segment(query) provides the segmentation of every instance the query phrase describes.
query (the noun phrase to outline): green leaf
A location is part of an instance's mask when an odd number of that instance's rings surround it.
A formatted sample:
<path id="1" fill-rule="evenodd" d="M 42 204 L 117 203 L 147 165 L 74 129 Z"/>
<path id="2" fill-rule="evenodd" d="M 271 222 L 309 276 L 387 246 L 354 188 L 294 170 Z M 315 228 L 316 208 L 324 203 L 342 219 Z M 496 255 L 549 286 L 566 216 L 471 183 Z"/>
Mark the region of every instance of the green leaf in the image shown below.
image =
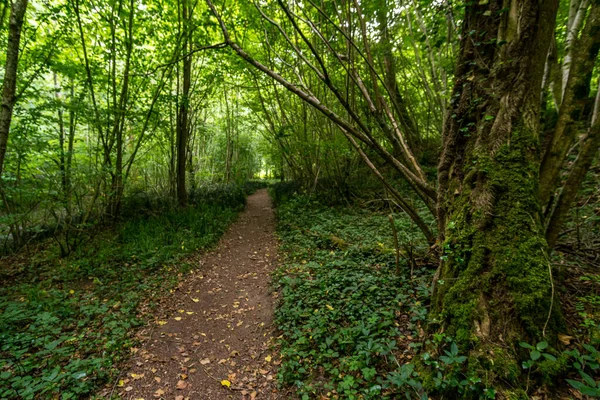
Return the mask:
<path id="1" fill-rule="evenodd" d="M 50 382 L 54 380 L 58 375 L 60 371 L 60 367 L 56 367 L 50 374 L 50 375 L 44 378 L 43 379 Z"/>
<path id="2" fill-rule="evenodd" d="M 541 351 L 542 350 L 546 349 L 548 347 L 548 343 L 545 341 L 541 341 L 543 342 L 539 342 L 536 346 L 537 350 Z"/>
<path id="3" fill-rule="evenodd" d="M 595 381 L 591 376 L 586 373 L 582 371 L 579 371 L 580 374 L 586 383 L 590 386 L 594 388 L 598 387 Z"/>
<path id="4" fill-rule="evenodd" d="M 532 350 L 534 350 L 534 347 L 529 344 L 524 342 L 520 342 L 519 345 L 524 348 Z"/>
<path id="5" fill-rule="evenodd" d="M 454 356 L 458 355 L 459 350 L 457 345 L 454 341 L 451 346 L 451 354 Z"/>
<path id="6" fill-rule="evenodd" d="M 556 357 L 553 356 L 553 355 L 546 353 L 542 353 L 542 356 L 548 360 L 551 361 L 557 361 Z"/>
<path id="7" fill-rule="evenodd" d="M 581 391 L 583 389 L 587 387 L 583 382 L 581 382 L 569 379 L 566 379 L 566 380 L 570 385 L 576 389 Z"/>
<path id="8" fill-rule="evenodd" d="M 53 350 L 60 344 L 62 340 L 59 339 L 52 342 L 46 344 L 45 347 L 48 350 Z"/>
<path id="9" fill-rule="evenodd" d="M 535 361 L 539 359 L 541 355 L 540 351 L 534 350 L 530 352 L 530 356 L 531 360 Z"/>

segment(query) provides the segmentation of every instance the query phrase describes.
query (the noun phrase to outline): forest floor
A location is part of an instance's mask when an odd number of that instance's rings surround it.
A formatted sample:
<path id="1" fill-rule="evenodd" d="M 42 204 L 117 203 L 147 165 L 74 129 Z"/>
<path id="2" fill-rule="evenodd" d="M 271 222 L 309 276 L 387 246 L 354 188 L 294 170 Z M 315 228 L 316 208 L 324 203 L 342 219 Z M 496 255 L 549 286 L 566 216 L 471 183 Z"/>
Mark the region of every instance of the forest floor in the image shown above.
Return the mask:
<path id="1" fill-rule="evenodd" d="M 143 341 L 114 385 L 103 394 L 110 397 L 117 394 L 126 399 L 145 399 L 164 398 L 181 400 L 188 399 L 270 399 L 289 398 L 288 394 L 278 392 L 276 385 L 277 352 L 273 351 L 273 297 L 269 290 L 270 275 L 276 265 L 278 244 L 275 235 L 275 219 L 268 192 L 264 189 L 248 197 L 246 209 L 228 231 L 214 250 L 199 257 L 200 267 L 191 272 L 155 312 L 156 322 L 141 331 L 138 336 Z"/>

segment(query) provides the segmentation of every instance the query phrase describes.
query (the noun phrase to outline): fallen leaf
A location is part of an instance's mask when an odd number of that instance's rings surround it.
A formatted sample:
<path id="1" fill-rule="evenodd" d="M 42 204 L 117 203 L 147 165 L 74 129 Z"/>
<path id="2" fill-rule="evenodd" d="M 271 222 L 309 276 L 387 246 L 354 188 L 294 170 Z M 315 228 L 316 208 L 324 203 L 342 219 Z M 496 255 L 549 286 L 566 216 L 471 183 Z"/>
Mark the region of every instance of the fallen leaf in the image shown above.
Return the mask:
<path id="1" fill-rule="evenodd" d="M 568 345 L 569 345 L 571 341 L 573 338 L 574 337 L 563 334 L 558 334 L 558 338 L 563 344 Z"/>
<path id="2" fill-rule="evenodd" d="M 180 317 L 175 317 L 173 318 L 177 321 L 181 321 L 183 319 Z"/>
<path id="3" fill-rule="evenodd" d="M 204 358 L 206 359 L 202 359 L 200 362 L 200 364 L 205 365 L 210 363 L 211 362 L 209 358 Z"/>
<path id="4" fill-rule="evenodd" d="M 161 397 L 165 392 L 165 391 L 161 389 L 157 389 L 154 393 L 154 397 Z"/>
<path id="5" fill-rule="evenodd" d="M 133 387 L 131 386 L 129 386 L 125 388 L 125 391 L 128 392 L 133 390 Z"/>
<path id="6" fill-rule="evenodd" d="M 157 324 L 162 326 L 163 325 L 167 324 L 167 321 L 158 321 Z"/>
<path id="7" fill-rule="evenodd" d="M 265 357 L 265 361 L 267 362 L 271 362 L 272 358 L 269 354 L 268 356 Z"/>
<path id="8" fill-rule="evenodd" d="M 191 315 L 195 313 L 194 312 L 188 311 L 186 313 L 187 315 Z"/>
<path id="9" fill-rule="evenodd" d="M 123 387 L 125 383 L 124 380 L 119 380 L 118 385 L 119 387 Z"/>
<path id="10" fill-rule="evenodd" d="M 187 388 L 188 384 L 183 380 L 179 380 L 176 385 L 176 389 L 181 390 Z"/>
<path id="11" fill-rule="evenodd" d="M 177 395 L 175 398 L 175 400 L 184 400 L 184 396 L 182 395 Z"/>
<path id="12" fill-rule="evenodd" d="M 229 388 L 230 388 L 231 384 L 232 383 L 228 380 L 222 380 L 221 383 L 221 385 L 226 387 Z"/>
<path id="13" fill-rule="evenodd" d="M 331 305 L 327 304 L 326 307 L 330 310 L 334 310 L 334 309 Z"/>
<path id="14" fill-rule="evenodd" d="M 154 380 L 158 383 L 162 382 L 161 381 L 161 378 L 159 377 L 154 377 Z"/>
<path id="15" fill-rule="evenodd" d="M 200 301 L 198 298 L 192 298 L 192 301 L 196 303 Z"/>

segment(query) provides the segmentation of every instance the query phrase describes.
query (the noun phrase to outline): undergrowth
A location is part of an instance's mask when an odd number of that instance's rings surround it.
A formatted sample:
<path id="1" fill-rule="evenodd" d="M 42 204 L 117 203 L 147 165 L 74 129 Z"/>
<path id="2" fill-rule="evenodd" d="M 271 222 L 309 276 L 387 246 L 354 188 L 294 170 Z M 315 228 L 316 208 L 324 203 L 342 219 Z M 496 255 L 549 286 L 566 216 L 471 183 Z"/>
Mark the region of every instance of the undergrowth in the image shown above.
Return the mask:
<path id="1" fill-rule="evenodd" d="M 401 274 L 397 277 L 391 230 L 387 215 L 377 215 L 357 209 L 327 207 L 303 197 L 294 197 L 281 203 L 277 210 L 279 235 L 286 258 L 284 264 L 276 273 L 276 284 L 281 296 L 276 312 L 276 323 L 281 332 L 282 365 L 279 371 L 279 378 L 284 384 L 294 385 L 302 398 L 311 398 L 323 395 L 328 398 L 361 399 L 397 398 L 408 390 L 408 396 L 421 392 L 420 384 L 413 379 L 413 370 L 400 367 L 412 358 L 411 341 L 419 335 L 421 325 L 428 313 L 422 302 L 429 296 L 430 272 L 417 266 L 412 280 L 406 260 L 401 260 Z M 403 241 L 423 242 L 407 219 L 397 214 L 395 223 Z"/>
<path id="2" fill-rule="evenodd" d="M 184 255 L 199 249 L 204 249 L 215 243 L 243 207 L 245 200 L 244 189 L 234 187 L 218 188 L 203 188 L 193 195 L 194 205 L 181 210 L 175 207 L 154 209 L 139 203 L 138 215 L 102 232 L 66 258 L 58 257 L 56 249 L 50 246 L 26 262 L 27 273 L 0 287 L 0 398 L 48 398 L 75 399 L 88 396 L 100 385 L 114 378 L 116 372 L 115 364 L 124 358 L 135 344 L 133 329 L 144 323 L 144 315 L 140 315 L 140 306 L 144 300 L 151 309 L 155 302 L 177 282 L 178 276 L 192 268 L 184 262 Z"/>
<path id="3" fill-rule="evenodd" d="M 522 388 L 490 387 L 484 372 L 468 369 L 469 349 L 460 349 L 453 338 L 443 333 L 426 333 L 432 271 L 423 263 L 416 262 L 411 280 L 410 255 L 424 254 L 429 249 L 418 231 L 402 213 L 394 215 L 401 251 L 399 275 L 396 275 L 394 242 L 387 214 L 347 207 L 328 207 L 305 195 L 292 183 L 272 187 L 271 192 L 277 203 L 278 231 L 284 256 L 283 264 L 275 273 L 274 280 L 279 296 L 276 317 L 282 361 L 278 377 L 283 386 L 294 386 L 301 399 L 427 399 L 429 395 L 471 399 L 495 399 L 501 393 L 509 398 L 526 398 L 535 392 L 545 398 L 562 398 L 570 392 L 600 398 L 600 353 L 597 346 L 598 275 L 589 273 L 579 279 L 587 286 L 583 292 L 557 280 L 557 284 L 571 298 L 577 293 L 575 306 L 581 320 L 568 330 L 574 335 L 561 334 L 555 349 L 547 343 L 518 343 L 522 357 L 517 368 L 521 368 Z"/>

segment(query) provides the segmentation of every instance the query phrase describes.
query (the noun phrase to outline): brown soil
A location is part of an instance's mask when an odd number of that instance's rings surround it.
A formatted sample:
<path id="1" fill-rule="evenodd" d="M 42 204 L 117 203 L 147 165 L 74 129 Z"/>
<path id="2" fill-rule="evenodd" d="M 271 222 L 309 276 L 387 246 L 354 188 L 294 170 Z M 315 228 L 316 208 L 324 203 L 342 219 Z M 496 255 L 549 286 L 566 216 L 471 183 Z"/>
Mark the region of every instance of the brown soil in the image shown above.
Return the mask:
<path id="1" fill-rule="evenodd" d="M 272 347 L 273 319 L 273 299 L 269 292 L 270 274 L 277 261 L 277 241 L 274 235 L 275 224 L 273 210 L 266 190 L 261 190 L 248 198 L 246 209 L 225 235 L 215 250 L 199 257 L 199 267 L 181 283 L 164 306 L 156 312 L 157 318 L 154 324 L 140 333 L 144 340 L 140 349 L 135 349 L 129 364 L 113 387 L 104 395 L 117 394 L 126 399 L 192 399 L 286 399 L 292 397 L 276 389 L 276 369 L 280 359 Z"/>

